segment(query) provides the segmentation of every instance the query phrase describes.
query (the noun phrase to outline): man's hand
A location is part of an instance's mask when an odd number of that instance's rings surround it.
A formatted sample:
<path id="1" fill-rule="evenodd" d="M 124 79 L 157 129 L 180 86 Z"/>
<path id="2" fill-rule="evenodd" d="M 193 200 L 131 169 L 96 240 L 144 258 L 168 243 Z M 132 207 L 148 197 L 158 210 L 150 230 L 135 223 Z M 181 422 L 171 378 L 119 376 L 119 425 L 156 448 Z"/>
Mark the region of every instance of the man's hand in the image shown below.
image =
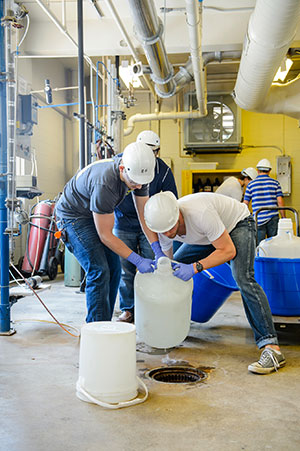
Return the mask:
<path id="1" fill-rule="evenodd" d="M 172 266 L 174 270 L 173 274 L 174 276 L 179 278 L 184 281 L 187 281 L 191 279 L 195 273 L 193 264 L 190 264 L 179 263 L 172 265 Z"/>
<path id="2" fill-rule="evenodd" d="M 153 272 L 155 267 L 155 263 L 154 261 L 150 259 L 144 258 L 140 256 L 134 252 L 133 252 L 128 256 L 127 260 L 136 266 L 140 273 L 148 273 Z"/>
<path id="3" fill-rule="evenodd" d="M 158 259 L 162 257 L 166 257 L 168 258 L 164 253 L 161 248 L 159 241 L 156 241 L 151 244 L 151 247 L 155 255 L 155 268 L 157 268 Z"/>

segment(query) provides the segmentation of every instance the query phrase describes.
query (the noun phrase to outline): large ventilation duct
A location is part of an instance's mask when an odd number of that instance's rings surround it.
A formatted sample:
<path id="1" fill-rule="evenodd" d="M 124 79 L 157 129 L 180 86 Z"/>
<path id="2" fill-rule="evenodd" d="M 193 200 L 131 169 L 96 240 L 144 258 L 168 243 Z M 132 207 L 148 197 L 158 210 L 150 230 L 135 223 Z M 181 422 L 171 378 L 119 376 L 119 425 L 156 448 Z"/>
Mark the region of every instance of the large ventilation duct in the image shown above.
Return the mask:
<path id="1" fill-rule="evenodd" d="M 165 98 L 173 96 L 176 89 L 176 85 L 173 78 L 174 72 L 172 65 L 169 63 L 164 45 L 162 40 L 163 26 L 156 13 L 156 12 L 153 0 L 129 0 L 131 10 L 137 36 L 143 46 L 145 54 L 152 71 L 151 77 L 155 84 L 155 89 L 158 96 Z"/>
<path id="2" fill-rule="evenodd" d="M 270 89 L 274 77 L 280 65 L 286 54 L 295 34 L 300 15 L 300 0 L 257 0 L 255 8 L 250 18 L 239 70 L 234 92 L 235 101 L 242 109 L 260 112 L 284 114 L 298 118 L 300 117 L 300 107 L 296 108 L 296 104 L 293 98 L 297 90 L 298 83 L 292 84 L 286 87 L 275 86 Z M 290 107 L 290 101 L 295 105 Z"/>

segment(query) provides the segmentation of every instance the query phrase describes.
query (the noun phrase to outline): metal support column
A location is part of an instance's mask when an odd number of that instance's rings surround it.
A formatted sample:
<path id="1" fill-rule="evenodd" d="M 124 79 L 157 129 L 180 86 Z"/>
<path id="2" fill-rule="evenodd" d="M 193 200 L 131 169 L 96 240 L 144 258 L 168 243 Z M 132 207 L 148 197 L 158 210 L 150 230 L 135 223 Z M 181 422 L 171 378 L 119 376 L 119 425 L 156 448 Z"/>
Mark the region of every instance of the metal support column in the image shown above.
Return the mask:
<path id="1" fill-rule="evenodd" d="M 7 227 L 7 209 L 5 203 L 7 195 L 7 111 L 6 78 L 5 49 L 5 31 L 3 26 L 0 26 L 0 75 L 1 79 L 0 84 L 0 289 L 1 293 L 0 310 L 0 335 L 10 335 L 16 331 L 10 329 L 10 315 L 9 292 L 9 237 L 4 233 Z M 5 0 L 0 0 L 0 18 L 5 16 Z"/>
<path id="2" fill-rule="evenodd" d="M 79 105 L 79 165 L 80 169 L 84 168 L 86 163 L 85 160 L 85 110 L 84 87 L 84 62 L 83 39 L 83 0 L 77 0 L 77 14 L 78 36 L 78 83 Z"/>

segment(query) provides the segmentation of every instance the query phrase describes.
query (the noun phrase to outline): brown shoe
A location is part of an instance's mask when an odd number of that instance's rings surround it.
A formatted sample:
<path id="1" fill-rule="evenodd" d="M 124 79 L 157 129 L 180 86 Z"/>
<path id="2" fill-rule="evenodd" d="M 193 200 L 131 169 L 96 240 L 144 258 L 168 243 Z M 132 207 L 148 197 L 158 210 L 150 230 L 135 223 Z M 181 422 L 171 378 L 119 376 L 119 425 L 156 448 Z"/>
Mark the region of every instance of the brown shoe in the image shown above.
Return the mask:
<path id="1" fill-rule="evenodd" d="M 134 319 L 134 317 L 133 313 L 127 310 L 126 310 L 115 320 L 118 322 L 122 322 L 133 323 Z"/>

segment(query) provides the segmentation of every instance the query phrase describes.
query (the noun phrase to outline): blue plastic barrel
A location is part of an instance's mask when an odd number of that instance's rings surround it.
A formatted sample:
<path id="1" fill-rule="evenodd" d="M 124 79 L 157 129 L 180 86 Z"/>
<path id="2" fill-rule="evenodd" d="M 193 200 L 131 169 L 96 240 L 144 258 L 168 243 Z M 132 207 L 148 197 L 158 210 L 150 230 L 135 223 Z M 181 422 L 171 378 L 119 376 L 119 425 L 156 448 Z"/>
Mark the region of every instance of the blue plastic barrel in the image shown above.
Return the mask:
<path id="1" fill-rule="evenodd" d="M 223 304 L 233 291 L 239 291 L 235 281 L 232 276 L 230 265 L 226 263 L 221 265 L 200 273 L 198 273 L 193 276 L 194 286 L 192 300 L 192 311 L 191 318 L 193 321 L 203 323 L 208 321 L 217 311 Z"/>
<path id="2" fill-rule="evenodd" d="M 300 259 L 277 258 L 261 257 L 256 257 L 254 266 L 255 272 L 255 277 L 257 281 L 263 288 L 267 296 L 270 306 L 272 314 L 282 316 L 296 316 L 300 315 Z"/>

